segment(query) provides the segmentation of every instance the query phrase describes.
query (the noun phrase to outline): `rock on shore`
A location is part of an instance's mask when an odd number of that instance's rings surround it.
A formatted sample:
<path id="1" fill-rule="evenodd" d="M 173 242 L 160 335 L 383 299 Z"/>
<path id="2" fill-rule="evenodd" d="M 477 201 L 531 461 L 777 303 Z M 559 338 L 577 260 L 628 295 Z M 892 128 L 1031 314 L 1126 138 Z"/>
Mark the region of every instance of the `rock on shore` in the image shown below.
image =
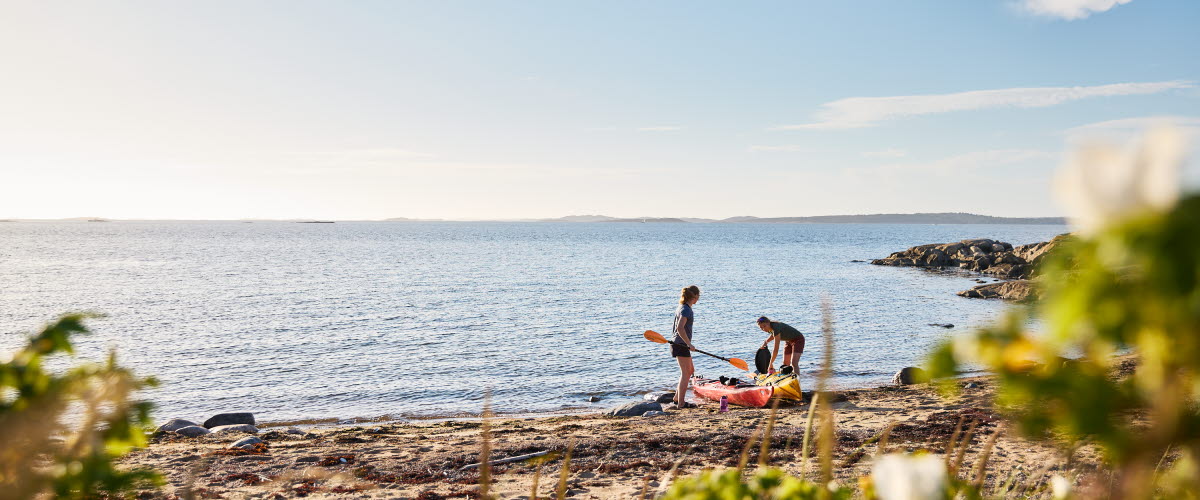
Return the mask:
<path id="1" fill-rule="evenodd" d="M 986 299 L 997 298 L 1019 302 L 1023 302 L 1038 299 L 1037 288 L 1033 280 L 1018 280 L 980 285 L 964 291 L 958 292 L 957 295 L 970 298 L 982 298 Z"/>

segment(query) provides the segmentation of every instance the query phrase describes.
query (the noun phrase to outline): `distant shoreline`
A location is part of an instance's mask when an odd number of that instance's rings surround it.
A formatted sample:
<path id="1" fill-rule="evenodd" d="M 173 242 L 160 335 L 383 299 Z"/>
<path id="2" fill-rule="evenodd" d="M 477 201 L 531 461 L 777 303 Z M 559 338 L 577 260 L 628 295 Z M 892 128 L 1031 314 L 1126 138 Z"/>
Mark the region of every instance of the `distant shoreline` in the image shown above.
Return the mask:
<path id="1" fill-rule="evenodd" d="M 1067 225 L 1064 217 L 1002 217 L 963 213 L 913 213 L 902 214 L 829 215 L 792 217 L 765 217 L 741 216 L 718 219 L 679 217 L 613 217 L 601 215 L 584 215 L 537 219 L 424 219 L 402 218 L 374 219 L 137 219 L 120 219 L 93 217 L 46 219 L 22 219 L 16 218 L 0 219 L 5 222 L 77 222 L 102 220 L 106 222 L 236 222 L 251 223 L 255 222 L 322 223 L 345 222 L 520 222 L 585 223 L 686 223 L 709 224 L 723 223 L 738 224 L 752 223 L 763 224 L 906 224 L 953 225 Z"/>

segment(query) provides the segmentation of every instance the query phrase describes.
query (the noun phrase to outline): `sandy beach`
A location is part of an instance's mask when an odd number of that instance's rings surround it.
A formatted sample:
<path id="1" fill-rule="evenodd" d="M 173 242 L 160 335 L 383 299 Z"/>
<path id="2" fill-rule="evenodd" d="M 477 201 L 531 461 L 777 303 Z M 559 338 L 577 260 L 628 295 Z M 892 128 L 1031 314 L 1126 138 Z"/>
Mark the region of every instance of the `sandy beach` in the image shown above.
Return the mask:
<path id="1" fill-rule="evenodd" d="M 191 439 L 171 435 L 122 458 L 124 467 L 151 466 L 164 473 L 170 483 L 159 492 L 146 492 L 146 497 L 185 497 L 189 489 L 198 498 L 478 498 L 479 471 L 462 467 L 479 462 L 483 426 L 479 420 L 423 422 L 307 429 L 304 434 L 288 433 L 284 428 L 264 426 L 260 435 L 266 444 L 252 451 L 231 451 L 228 445 L 246 434 L 217 434 Z M 561 453 L 574 443 L 569 466 L 568 497 L 594 499 L 651 497 L 668 489 L 674 476 L 692 474 L 707 468 L 736 467 L 749 440 L 769 420 L 771 409 L 734 408 L 721 414 L 716 403 L 706 402 L 696 409 L 668 412 L 667 416 L 623 418 L 598 415 L 489 419 L 492 460 L 550 450 L 546 463 L 522 462 L 493 466 L 492 492 L 502 498 L 529 498 L 536 480 L 538 498 L 552 497 L 562 469 Z M 837 440 L 833 458 L 836 481 L 851 484 L 869 473 L 872 457 L 881 451 L 879 437 L 892 424 L 885 450 L 943 454 L 957 426 L 976 428 L 963 458 L 960 475 L 972 478 L 986 442 L 1000 431 L 986 467 L 985 484 L 1041 488 L 1052 474 L 1065 474 L 1066 458 L 1051 445 L 1030 442 L 1004 430 L 1002 421 L 991 405 L 994 383 L 986 376 L 960 379 L 960 395 L 944 399 L 930 385 L 896 386 L 840 391 L 845 400 L 834 404 Z M 796 474 L 802 473 L 801 444 L 809 405 L 795 404 L 777 409 L 768 463 Z M 1086 448 L 1076 452 L 1070 466 L 1073 473 L 1096 468 L 1098 463 L 1094 451 Z M 747 452 L 751 472 L 759 460 L 757 442 Z M 1124 359 L 1119 372 L 1131 370 L 1134 361 Z M 816 461 L 810 459 L 809 474 L 816 472 Z"/>

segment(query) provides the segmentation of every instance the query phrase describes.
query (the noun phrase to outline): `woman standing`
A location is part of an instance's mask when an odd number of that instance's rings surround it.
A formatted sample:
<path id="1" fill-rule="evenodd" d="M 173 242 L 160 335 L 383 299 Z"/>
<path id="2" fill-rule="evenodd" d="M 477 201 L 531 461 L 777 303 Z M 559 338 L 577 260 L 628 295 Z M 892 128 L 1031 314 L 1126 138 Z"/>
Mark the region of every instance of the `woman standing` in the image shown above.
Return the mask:
<path id="1" fill-rule="evenodd" d="M 696 407 L 685 400 L 691 377 L 694 373 L 694 368 L 690 352 L 695 350 L 692 340 L 694 317 L 691 305 L 697 304 L 700 294 L 700 290 L 695 284 L 682 289 L 678 307 L 675 313 L 673 326 L 672 355 L 680 366 L 680 377 L 674 401 L 679 409 Z"/>
<path id="2" fill-rule="evenodd" d="M 792 367 L 793 372 L 798 374 L 798 363 L 800 356 L 803 352 L 805 344 L 805 338 L 801 332 L 783 322 L 774 322 L 764 316 L 760 316 L 756 324 L 762 330 L 770 334 L 759 349 L 766 347 L 773 338 L 774 342 L 771 359 L 769 364 L 770 370 L 774 371 L 774 362 L 779 354 L 779 348 L 781 341 L 785 343 L 783 354 L 783 365 Z"/>

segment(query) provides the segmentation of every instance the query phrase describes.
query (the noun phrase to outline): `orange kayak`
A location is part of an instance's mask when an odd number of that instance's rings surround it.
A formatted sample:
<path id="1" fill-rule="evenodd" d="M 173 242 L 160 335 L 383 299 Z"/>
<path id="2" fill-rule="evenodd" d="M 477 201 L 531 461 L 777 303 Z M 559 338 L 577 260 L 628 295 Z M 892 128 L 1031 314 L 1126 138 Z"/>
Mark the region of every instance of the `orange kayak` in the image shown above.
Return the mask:
<path id="1" fill-rule="evenodd" d="M 774 387 L 742 383 L 735 386 L 727 386 L 716 380 L 692 378 L 692 389 L 694 394 L 700 397 L 720 402 L 721 397 L 725 396 L 729 404 L 751 407 L 766 407 L 774 391 Z"/>

